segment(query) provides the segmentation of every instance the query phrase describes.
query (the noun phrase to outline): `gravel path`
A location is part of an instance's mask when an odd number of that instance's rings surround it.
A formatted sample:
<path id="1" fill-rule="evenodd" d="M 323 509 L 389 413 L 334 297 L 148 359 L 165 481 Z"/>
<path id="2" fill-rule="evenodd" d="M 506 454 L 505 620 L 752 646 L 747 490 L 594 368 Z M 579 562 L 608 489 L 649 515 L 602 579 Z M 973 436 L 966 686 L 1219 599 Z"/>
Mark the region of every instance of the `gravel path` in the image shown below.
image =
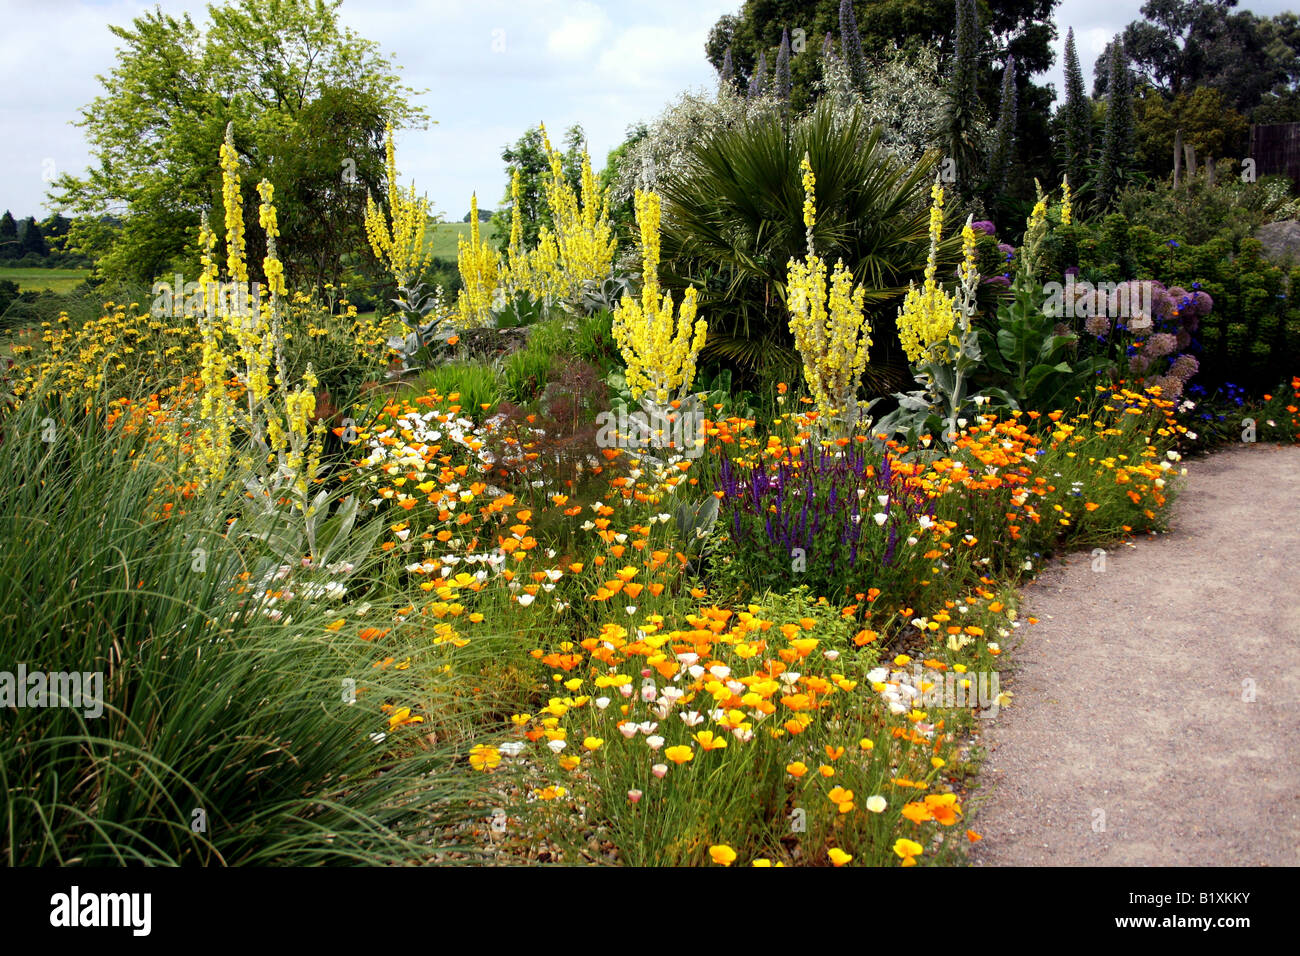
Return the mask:
<path id="1" fill-rule="evenodd" d="M 1056 563 L 1026 589 L 1020 615 L 1040 618 L 1017 632 L 1021 645 L 1011 648 L 1015 672 L 1001 683 L 1015 698 L 982 733 L 989 752 L 981 773 L 973 827 L 985 837 L 969 853 L 974 865 L 1300 865 L 1300 448 L 1256 445 L 1236 448 L 1187 463 L 1188 477 L 1173 506 L 1172 533 L 1110 549 L 1100 574 L 1086 551 Z"/>

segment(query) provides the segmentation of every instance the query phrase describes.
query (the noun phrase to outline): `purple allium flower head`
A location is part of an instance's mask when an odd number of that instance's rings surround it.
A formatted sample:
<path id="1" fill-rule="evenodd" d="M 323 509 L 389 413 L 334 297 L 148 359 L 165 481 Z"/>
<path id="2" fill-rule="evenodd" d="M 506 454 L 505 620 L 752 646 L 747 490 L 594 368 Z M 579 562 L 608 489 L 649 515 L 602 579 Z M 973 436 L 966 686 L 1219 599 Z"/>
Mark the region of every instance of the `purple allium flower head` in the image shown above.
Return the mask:
<path id="1" fill-rule="evenodd" d="M 985 234 L 991 236 L 995 234 L 995 225 L 990 221 L 983 220 L 972 222 L 972 229 L 983 232 Z"/>
<path id="2" fill-rule="evenodd" d="M 1090 334 L 1099 337 L 1104 337 L 1110 332 L 1110 321 L 1108 317 L 1103 315 L 1094 315 L 1088 317 L 1085 321 L 1085 330 Z"/>
<path id="3" fill-rule="evenodd" d="M 1184 385 L 1199 371 L 1199 362 L 1195 357 L 1189 354 L 1182 354 L 1175 359 L 1169 370 L 1168 377 L 1176 379 Z"/>
<path id="4" fill-rule="evenodd" d="M 1147 339 L 1142 351 L 1150 360 L 1172 354 L 1177 348 L 1177 340 L 1173 334 L 1161 332 L 1152 335 Z"/>

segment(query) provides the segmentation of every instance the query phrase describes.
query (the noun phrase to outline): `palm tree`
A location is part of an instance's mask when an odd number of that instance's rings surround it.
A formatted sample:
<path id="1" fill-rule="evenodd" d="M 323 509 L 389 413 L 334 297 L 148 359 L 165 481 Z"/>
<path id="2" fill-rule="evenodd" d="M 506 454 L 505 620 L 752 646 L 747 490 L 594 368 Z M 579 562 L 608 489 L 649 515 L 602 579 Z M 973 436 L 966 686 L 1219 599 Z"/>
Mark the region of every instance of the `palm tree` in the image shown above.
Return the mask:
<path id="1" fill-rule="evenodd" d="M 869 127 L 857 107 L 846 109 L 824 99 L 810 112 L 787 126 L 778 109 L 763 111 L 692 146 L 682 172 L 663 181 L 662 282 L 666 288 L 697 287 L 701 314 L 709 321 L 709 338 L 702 356 L 750 376 L 760 368 L 791 375 L 800 365 L 789 330 L 785 303 L 787 262 L 807 254 L 799 163 L 806 151 L 816 177 L 817 219 L 814 236 L 817 254 L 831 265 L 841 258 L 868 290 L 866 302 L 874 333 L 873 361 L 865 377 L 869 388 L 883 391 L 906 382 L 906 367 L 893 329 L 897 307 L 911 280 L 920 281 L 928 252 L 928 190 L 939 154 L 930 154 L 909 171 L 880 141 L 880 130 Z M 944 265 L 956 265 L 955 241 L 944 241 Z"/>

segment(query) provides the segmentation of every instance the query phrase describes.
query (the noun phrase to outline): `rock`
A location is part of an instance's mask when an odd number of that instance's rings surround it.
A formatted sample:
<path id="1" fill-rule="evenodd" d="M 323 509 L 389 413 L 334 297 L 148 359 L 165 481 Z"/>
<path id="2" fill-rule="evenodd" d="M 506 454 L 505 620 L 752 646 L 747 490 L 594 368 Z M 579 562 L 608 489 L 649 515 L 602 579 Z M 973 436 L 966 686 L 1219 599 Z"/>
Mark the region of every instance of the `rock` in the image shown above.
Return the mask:
<path id="1" fill-rule="evenodd" d="M 1264 254 L 1271 261 L 1278 263 L 1291 263 L 1300 262 L 1300 222 L 1292 220 L 1264 224 L 1256 231 L 1255 236 L 1264 246 Z"/>

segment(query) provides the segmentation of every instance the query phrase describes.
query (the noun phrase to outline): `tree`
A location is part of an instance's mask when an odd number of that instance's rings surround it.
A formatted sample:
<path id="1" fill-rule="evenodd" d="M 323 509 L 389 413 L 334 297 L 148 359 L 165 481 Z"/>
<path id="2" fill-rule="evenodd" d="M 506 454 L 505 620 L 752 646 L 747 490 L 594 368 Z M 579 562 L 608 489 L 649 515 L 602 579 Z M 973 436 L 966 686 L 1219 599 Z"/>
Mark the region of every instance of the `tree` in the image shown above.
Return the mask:
<path id="1" fill-rule="evenodd" d="M 1097 198 L 1102 207 L 1108 206 L 1128 179 L 1135 163 L 1135 133 L 1130 72 L 1122 38 L 1116 35 L 1110 46 L 1108 77 L 1107 108 L 1099 170 L 1097 176 L 1098 187 Z"/>
<path id="2" fill-rule="evenodd" d="M 6 210 L 0 220 L 0 243 L 11 241 L 17 242 L 18 238 L 17 224 L 10 211 Z"/>
<path id="3" fill-rule="evenodd" d="M 1063 128 L 1063 167 L 1072 187 L 1076 192 L 1083 187 L 1087 179 L 1087 170 L 1091 152 L 1092 134 L 1092 105 L 1087 95 L 1072 28 L 1067 31 L 1065 50 L 1065 103 L 1060 112 L 1060 121 Z"/>
<path id="4" fill-rule="evenodd" d="M 956 38 L 948 89 L 948 113 L 945 121 L 943 147 L 947 157 L 954 161 L 959 182 L 969 183 L 981 166 L 979 144 L 974 141 L 973 131 L 982 112 L 979 96 L 979 27 L 976 0 L 956 0 Z M 968 198 L 972 192 L 968 185 L 963 191 Z"/>
<path id="5" fill-rule="evenodd" d="M 1278 35 L 1267 20 L 1247 11 L 1232 13 L 1238 0 L 1149 0 L 1140 8 L 1143 19 L 1130 22 L 1121 36 L 1136 75 L 1170 98 L 1197 86 L 1212 86 L 1222 91 L 1230 107 L 1248 113 L 1274 85 L 1284 80 L 1296 49 L 1293 44 L 1282 57 L 1270 44 Z M 1097 96 L 1106 91 L 1102 60 L 1098 60 Z"/>
<path id="6" fill-rule="evenodd" d="M 509 244 L 513 203 L 511 195 L 511 183 L 515 170 L 520 172 L 520 206 L 523 249 L 535 248 L 542 225 L 554 228 L 552 215 L 546 204 L 544 180 L 550 173 L 549 161 L 544 148 L 542 130 L 534 127 L 529 129 L 513 144 L 503 148 L 502 158 L 506 165 L 506 184 L 500 208 L 492 215 L 492 221 L 499 248 L 504 252 Z M 580 189 L 582 151 L 585 141 L 585 134 L 581 126 L 575 124 L 566 131 L 564 138 L 565 149 L 562 161 L 562 171 L 575 191 Z"/>
<path id="7" fill-rule="evenodd" d="M 83 109 L 81 118 L 95 161 L 84 179 L 65 174 L 53 185 L 51 203 L 77 214 L 68 247 L 95 257 L 97 271 L 104 277 L 148 282 L 174 270 L 198 272 L 196 234 L 201 212 L 213 209 L 214 227 L 222 233 L 218 153 L 227 123 L 232 122 L 245 184 L 267 178 L 275 188 L 281 217 L 279 249 L 290 283 L 315 282 L 337 274 L 343 253 L 366 247 L 359 210 L 367 190 L 382 194 L 382 141 L 385 122 L 399 126 L 424 123 L 426 115 L 407 101 L 414 91 L 398 82 L 395 65 L 379 54 L 376 44 L 339 25 L 339 0 L 230 0 L 207 8 L 211 26 L 204 33 L 187 14 L 178 18 L 156 9 L 110 31 L 121 41 L 113 71 L 101 79 L 104 92 Z M 245 195 L 245 218 L 256 217 L 256 195 Z M 104 214 L 122 218 L 120 231 L 105 226 Z M 247 251 L 253 264 L 261 262 L 256 240 Z"/>
<path id="8" fill-rule="evenodd" d="M 1138 158 L 1144 171 L 1154 176 L 1164 177 L 1169 175 L 1173 166 L 1173 146 L 1180 133 L 1182 144 L 1193 146 L 1199 163 L 1215 158 L 1238 157 L 1245 155 L 1249 125 L 1244 117 L 1230 107 L 1223 92 L 1214 87 L 1198 87 L 1193 90 L 1184 90 L 1168 102 L 1158 91 L 1149 88 L 1134 101 Z"/>
<path id="9" fill-rule="evenodd" d="M 989 191 L 991 200 L 1002 193 L 1006 185 L 1012 157 L 1017 104 L 1016 97 L 1014 58 L 1010 58 L 1005 66 L 1001 97 L 1001 101 L 995 135 L 995 143 L 989 166 Z"/>
<path id="10" fill-rule="evenodd" d="M 34 217 L 29 217 L 23 222 L 19 232 L 19 252 L 20 256 L 30 255 L 43 258 L 49 255 L 49 248 L 39 226 Z"/>

